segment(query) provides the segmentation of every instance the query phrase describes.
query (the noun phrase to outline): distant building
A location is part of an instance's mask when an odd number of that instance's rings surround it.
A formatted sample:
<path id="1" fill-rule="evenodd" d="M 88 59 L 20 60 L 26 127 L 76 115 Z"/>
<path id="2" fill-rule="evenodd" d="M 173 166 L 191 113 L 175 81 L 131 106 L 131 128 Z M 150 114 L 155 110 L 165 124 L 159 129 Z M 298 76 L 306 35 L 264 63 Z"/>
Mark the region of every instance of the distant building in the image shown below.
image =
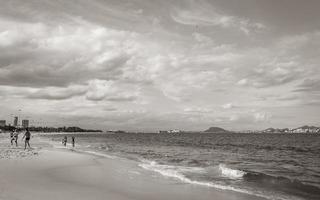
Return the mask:
<path id="1" fill-rule="evenodd" d="M 161 134 L 168 133 L 168 131 L 164 130 L 160 130 L 159 133 Z"/>
<path id="2" fill-rule="evenodd" d="M 0 120 L 0 127 L 2 127 L 6 126 L 6 120 Z"/>
<path id="3" fill-rule="evenodd" d="M 180 133 L 182 131 L 178 130 L 174 129 L 176 130 L 169 130 L 168 133 Z"/>
<path id="4" fill-rule="evenodd" d="M 18 126 L 18 117 L 16 115 L 14 118 L 14 125 L 13 123 L 14 127 L 16 127 Z"/>
<path id="5" fill-rule="evenodd" d="M 28 128 L 29 126 L 29 120 L 22 120 L 22 127 L 24 128 Z"/>
<path id="6" fill-rule="evenodd" d="M 163 134 L 166 133 L 181 133 L 181 130 L 161 130 L 158 132 Z"/>

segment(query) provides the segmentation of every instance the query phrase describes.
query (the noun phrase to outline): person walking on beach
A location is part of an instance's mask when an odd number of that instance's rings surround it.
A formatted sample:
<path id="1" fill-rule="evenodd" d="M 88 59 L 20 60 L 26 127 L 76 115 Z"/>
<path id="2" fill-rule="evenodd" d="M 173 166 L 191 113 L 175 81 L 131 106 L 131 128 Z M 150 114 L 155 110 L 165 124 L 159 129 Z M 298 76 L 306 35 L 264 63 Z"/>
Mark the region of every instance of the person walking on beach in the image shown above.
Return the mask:
<path id="1" fill-rule="evenodd" d="M 13 134 L 13 135 L 14 140 L 17 148 L 18 145 L 18 137 L 19 133 L 16 129 Z"/>
<path id="2" fill-rule="evenodd" d="M 31 139 L 31 134 L 28 129 L 29 128 L 27 128 L 25 133 L 22 139 L 22 141 L 25 137 L 25 148 L 24 148 L 25 150 L 28 144 L 29 149 L 30 148 L 31 148 L 29 143 L 30 137 Z"/>
<path id="3" fill-rule="evenodd" d="M 75 146 L 75 137 L 73 135 L 71 140 L 72 144 L 73 149 Z"/>
<path id="4" fill-rule="evenodd" d="M 67 136 L 64 136 L 63 141 L 62 139 L 62 143 L 65 147 L 67 143 Z"/>
<path id="5" fill-rule="evenodd" d="M 15 129 L 11 132 L 10 133 L 10 137 L 11 147 L 13 145 L 14 137 L 14 133 L 16 130 Z"/>

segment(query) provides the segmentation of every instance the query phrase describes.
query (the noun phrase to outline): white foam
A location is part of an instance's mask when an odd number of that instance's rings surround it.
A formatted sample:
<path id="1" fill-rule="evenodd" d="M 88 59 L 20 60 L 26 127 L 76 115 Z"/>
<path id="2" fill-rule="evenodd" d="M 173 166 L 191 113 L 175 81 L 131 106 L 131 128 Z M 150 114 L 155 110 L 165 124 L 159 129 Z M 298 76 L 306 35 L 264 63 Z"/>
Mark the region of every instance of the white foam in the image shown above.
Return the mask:
<path id="1" fill-rule="evenodd" d="M 74 150 L 81 153 L 86 153 L 98 156 L 107 158 L 114 159 L 118 158 L 117 156 L 113 156 L 106 154 L 93 151 L 83 150 L 82 150 L 76 149 L 78 150 Z"/>
<path id="2" fill-rule="evenodd" d="M 179 171 L 176 166 L 162 165 L 158 164 L 154 161 L 145 161 L 141 163 L 140 162 L 139 166 L 147 170 L 156 172 L 164 176 L 174 178 L 183 182 L 207 187 L 210 187 L 222 190 L 227 190 L 246 194 L 264 198 L 272 200 L 289 200 L 290 198 L 275 196 L 271 195 L 261 194 L 257 192 L 252 192 L 248 190 L 238 188 L 227 185 L 216 184 L 212 182 L 207 182 L 192 180 L 188 178 Z M 229 169 L 227 173 L 226 174 L 232 173 L 232 176 L 240 176 L 241 173 L 237 172 L 235 172 Z M 186 167 L 182 167 L 182 169 L 184 168 Z"/>
<path id="3" fill-rule="evenodd" d="M 220 170 L 222 175 L 231 179 L 239 179 L 243 177 L 243 176 L 247 173 L 240 170 L 232 169 L 227 167 L 223 164 L 219 164 L 219 170 Z"/>

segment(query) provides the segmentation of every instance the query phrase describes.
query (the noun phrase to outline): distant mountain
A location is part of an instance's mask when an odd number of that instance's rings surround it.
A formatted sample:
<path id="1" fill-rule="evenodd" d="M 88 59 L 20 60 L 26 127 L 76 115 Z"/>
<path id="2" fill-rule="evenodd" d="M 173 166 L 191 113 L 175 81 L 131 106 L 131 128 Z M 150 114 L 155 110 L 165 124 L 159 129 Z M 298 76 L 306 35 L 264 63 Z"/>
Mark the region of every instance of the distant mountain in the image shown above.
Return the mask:
<path id="1" fill-rule="evenodd" d="M 209 133 L 225 133 L 230 132 L 222 128 L 218 127 L 210 127 L 210 128 L 204 131 L 204 132 Z"/>

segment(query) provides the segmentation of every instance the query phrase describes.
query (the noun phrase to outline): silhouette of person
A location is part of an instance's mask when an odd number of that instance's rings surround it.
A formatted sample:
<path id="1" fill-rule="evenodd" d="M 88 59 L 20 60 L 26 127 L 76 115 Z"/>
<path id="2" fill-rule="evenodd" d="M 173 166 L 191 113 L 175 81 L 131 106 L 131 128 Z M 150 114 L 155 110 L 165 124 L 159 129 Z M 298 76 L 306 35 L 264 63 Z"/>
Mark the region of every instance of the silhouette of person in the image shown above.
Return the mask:
<path id="1" fill-rule="evenodd" d="M 10 133 L 10 140 L 12 146 L 13 144 L 14 139 L 15 140 L 14 136 L 14 132 L 17 131 L 15 129 L 11 132 Z"/>
<path id="2" fill-rule="evenodd" d="M 27 128 L 25 133 L 22 139 L 26 138 L 25 139 L 25 148 L 24 148 L 25 150 L 28 144 L 29 149 L 30 147 L 31 149 L 29 141 L 31 137 L 31 133 L 29 132 L 28 128 Z"/>
<path id="3" fill-rule="evenodd" d="M 67 142 L 67 136 L 64 136 L 63 143 L 64 146 L 66 146 Z"/>
<path id="4" fill-rule="evenodd" d="M 71 141 L 72 142 L 72 146 L 75 147 L 75 137 L 73 135 Z"/>
<path id="5" fill-rule="evenodd" d="M 13 134 L 13 138 L 15 142 L 17 148 L 18 144 L 18 137 L 19 133 L 16 129 Z"/>

